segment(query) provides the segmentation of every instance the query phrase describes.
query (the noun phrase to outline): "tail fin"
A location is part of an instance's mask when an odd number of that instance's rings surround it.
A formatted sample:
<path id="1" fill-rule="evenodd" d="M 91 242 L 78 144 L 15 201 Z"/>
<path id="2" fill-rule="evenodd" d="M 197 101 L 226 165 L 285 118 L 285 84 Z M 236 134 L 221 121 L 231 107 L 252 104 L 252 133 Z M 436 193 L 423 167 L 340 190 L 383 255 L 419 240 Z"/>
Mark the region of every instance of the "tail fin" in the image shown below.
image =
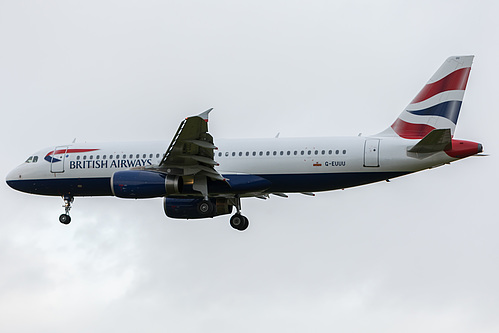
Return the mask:
<path id="1" fill-rule="evenodd" d="M 379 135 L 386 136 L 397 135 L 403 138 L 410 139 L 420 139 L 424 137 L 434 129 L 450 129 L 452 137 L 454 133 L 463 99 L 474 56 L 452 56 L 447 59 L 391 126 Z"/>

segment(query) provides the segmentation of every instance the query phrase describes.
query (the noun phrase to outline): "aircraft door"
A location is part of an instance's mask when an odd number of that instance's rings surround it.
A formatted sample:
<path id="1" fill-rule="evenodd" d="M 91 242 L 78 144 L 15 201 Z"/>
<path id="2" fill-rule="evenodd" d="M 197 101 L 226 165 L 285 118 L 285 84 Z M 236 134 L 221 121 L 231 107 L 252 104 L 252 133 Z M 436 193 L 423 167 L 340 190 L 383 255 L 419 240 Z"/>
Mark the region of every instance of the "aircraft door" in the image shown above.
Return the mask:
<path id="1" fill-rule="evenodd" d="M 67 146 L 58 146 L 60 147 L 56 147 L 50 156 L 51 158 L 51 172 L 54 173 L 60 173 L 64 172 L 64 167 L 66 155 L 68 148 Z"/>
<path id="2" fill-rule="evenodd" d="M 365 141 L 364 160 L 364 167 L 379 167 L 379 139 L 368 139 Z"/>

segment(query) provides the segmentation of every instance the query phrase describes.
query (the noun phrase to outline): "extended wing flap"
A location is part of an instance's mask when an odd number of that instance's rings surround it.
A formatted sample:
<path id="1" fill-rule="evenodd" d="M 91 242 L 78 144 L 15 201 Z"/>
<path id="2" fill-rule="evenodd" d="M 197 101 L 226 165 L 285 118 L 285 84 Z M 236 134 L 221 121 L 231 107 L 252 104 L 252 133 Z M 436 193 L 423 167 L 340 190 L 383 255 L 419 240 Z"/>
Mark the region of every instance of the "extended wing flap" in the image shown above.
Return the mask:
<path id="1" fill-rule="evenodd" d="M 212 108 L 198 115 L 186 118 L 182 121 L 176 133 L 159 166 L 162 170 L 175 170 L 176 174 L 190 175 L 202 172 L 208 177 L 214 179 L 224 179 L 213 167 L 219 164 L 214 160 L 214 150 L 218 148 L 214 145 L 213 138 L 208 132 L 208 115 Z"/>
<path id="2" fill-rule="evenodd" d="M 414 146 L 408 150 L 408 152 L 415 153 L 432 153 L 447 150 L 452 148 L 452 138 L 450 129 L 435 129 L 429 133 Z"/>

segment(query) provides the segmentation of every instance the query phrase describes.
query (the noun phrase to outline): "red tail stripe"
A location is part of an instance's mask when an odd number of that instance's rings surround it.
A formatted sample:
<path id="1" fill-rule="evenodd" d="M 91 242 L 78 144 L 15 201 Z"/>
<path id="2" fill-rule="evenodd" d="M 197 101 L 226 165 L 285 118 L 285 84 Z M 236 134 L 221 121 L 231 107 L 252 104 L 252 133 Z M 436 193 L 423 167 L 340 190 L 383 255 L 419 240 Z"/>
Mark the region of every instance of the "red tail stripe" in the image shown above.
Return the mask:
<path id="1" fill-rule="evenodd" d="M 445 91 L 456 90 L 465 90 L 471 68 L 467 67 L 455 71 L 451 73 L 445 77 L 433 83 L 427 84 L 418 94 L 411 103 L 417 103 L 425 100 L 437 94 Z"/>
<path id="2" fill-rule="evenodd" d="M 407 139 L 420 139 L 424 137 L 433 130 L 436 129 L 430 125 L 422 124 L 415 124 L 406 122 L 398 118 L 391 126 L 394 131 L 401 137 Z"/>

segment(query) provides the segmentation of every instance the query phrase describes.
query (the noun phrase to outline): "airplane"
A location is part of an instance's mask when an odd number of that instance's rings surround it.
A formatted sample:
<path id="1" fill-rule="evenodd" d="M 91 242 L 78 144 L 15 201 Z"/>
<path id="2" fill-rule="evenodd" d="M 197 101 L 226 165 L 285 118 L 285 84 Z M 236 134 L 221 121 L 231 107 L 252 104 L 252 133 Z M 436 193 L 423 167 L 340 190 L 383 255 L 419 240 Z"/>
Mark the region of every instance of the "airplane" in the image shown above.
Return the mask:
<path id="1" fill-rule="evenodd" d="M 234 212 L 230 219 L 230 225 L 239 232 L 247 229 L 250 220 L 241 213 L 241 198 L 253 197 L 266 199 L 271 195 L 286 197 L 288 193 L 300 193 L 313 196 L 317 192 L 343 189 L 383 181 L 450 163 L 483 152 L 483 144 L 453 138 L 474 56 L 452 56 L 446 60 L 399 116 L 386 130 L 371 136 L 298 138 L 228 139 L 215 140 L 208 132 L 208 115 L 212 109 L 184 119 L 170 142 L 96 143 L 71 143 L 43 149 L 33 154 L 22 164 L 6 175 L 6 183 L 14 189 L 27 193 L 63 197 L 65 213 L 59 216 L 60 223 L 69 224 L 71 219 L 69 214 L 74 198 L 80 196 L 112 196 L 131 199 L 162 198 L 165 213 L 169 218 L 186 219 L 209 218 Z"/>

